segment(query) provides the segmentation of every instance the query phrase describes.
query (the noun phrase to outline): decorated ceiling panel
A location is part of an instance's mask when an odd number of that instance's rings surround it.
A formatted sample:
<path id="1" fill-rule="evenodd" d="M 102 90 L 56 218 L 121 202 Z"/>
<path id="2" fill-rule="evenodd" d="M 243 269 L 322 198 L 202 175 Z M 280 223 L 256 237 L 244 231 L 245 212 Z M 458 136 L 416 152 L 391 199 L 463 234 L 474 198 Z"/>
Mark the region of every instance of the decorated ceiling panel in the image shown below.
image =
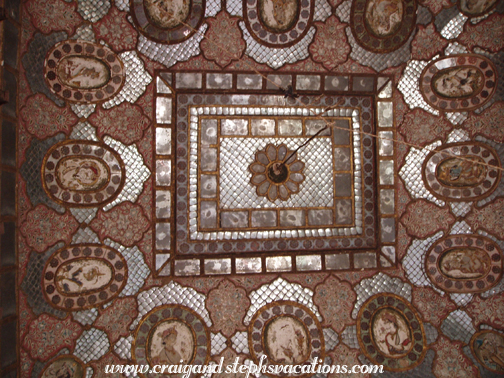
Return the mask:
<path id="1" fill-rule="evenodd" d="M 16 246 L 15 261 L 2 251 L 1 285 L 18 289 L 16 298 L 2 295 L 1 350 L 13 339 L 17 352 L 1 360 L 0 374 L 10 377 L 103 377 L 108 364 L 201 364 L 265 363 L 270 377 L 282 376 L 277 369 L 292 365 L 383 365 L 384 373 L 362 372 L 351 376 L 482 377 L 504 375 L 504 282 L 502 278 L 504 251 L 504 134 L 501 120 L 504 115 L 504 2 L 495 0 L 29 0 L 5 2 L 3 84 L 11 98 L 2 107 L 2 249 Z M 192 372 L 192 378 L 228 375 Z M 316 378 L 340 376 L 321 369 Z M 127 376 L 156 377 L 161 374 L 140 372 Z M 304 378 L 313 374 L 291 373 Z"/>

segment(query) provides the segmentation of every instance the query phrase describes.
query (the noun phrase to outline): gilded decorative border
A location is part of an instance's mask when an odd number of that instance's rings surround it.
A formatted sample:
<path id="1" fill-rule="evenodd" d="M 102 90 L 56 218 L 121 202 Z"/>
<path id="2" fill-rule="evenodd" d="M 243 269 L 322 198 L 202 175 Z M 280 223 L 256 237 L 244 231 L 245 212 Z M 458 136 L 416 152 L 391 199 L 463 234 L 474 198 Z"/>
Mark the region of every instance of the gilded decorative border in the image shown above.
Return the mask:
<path id="1" fill-rule="evenodd" d="M 137 30 L 147 38 L 151 40 L 165 44 L 173 44 L 180 43 L 190 38 L 196 31 L 204 21 L 204 17 L 206 2 L 205 0 L 190 0 L 190 11 L 186 20 L 182 20 L 181 24 L 173 28 L 162 28 L 152 23 L 146 13 L 144 4 L 146 0 L 130 0 L 130 7 L 133 20 Z"/>
<path id="2" fill-rule="evenodd" d="M 490 100 L 497 88 L 497 72 L 495 67 L 491 61 L 484 56 L 473 54 L 462 54 L 439 58 L 426 66 L 421 74 L 419 82 L 420 86 L 420 92 L 427 103 L 436 109 L 443 111 L 466 111 L 475 109 L 480 107 Z M 472 68 L 476 69 L 480 72 L 483 83 L 472 95 L 452 98 L 443 96 L 436 93 L 433 86 L 433 79 L 435 75 L 447 70 L 461 68 L 459 69 Z M 466 77 L 469 78 L 469 73 Z"/>
<path id="3" fill-rule="evenodd" d="M 358 314 L 357 331 L 357 336 L 361 349 L 368 359 L 374 364 L 378 364 L 383 365 L 386 370 L 399 372 L 409 370 L 420 364 L 425 356 L 427 350 L 426 345 L 426 338 L 421 318 L 411 304 L 401 297 L 390 293 L 379 293 L 369 298 L 361 307 Z M 406 354 L 400 358 L 393 358 L 382 354 L 377 347 L 372 334 L 372 327 L 373 319 L 378 311 L 387 308 L 400 313 L 409 324 L 411 330 L 412 342 L 412 346 Z M 405 366 L 397 366 L 401 364 Z"/>
<path id="4" fill-rule="evenodd" d="M 500 181 L 501 175 L 500 170 L 481 165 L 480 168 L 486 171 L 486 176 L 479 185 L 468 187 L 450 187 L 445 185 L 438 180 L 436 173 L 440 164 L 444 161 L 455 156 L 459 156 L 465 159 L 477 158 L 486 164 L 500 167 L 500 160 L 495 150 L 490 146 L 486 144 L 477 142 L 462 142 L 443 145 L 435 151 L 430 152 L 425 159 L 422 168 L 422 177 L 426 187 L 434 196 L 447 201 L 456 202 L 463 202 L 479 200 L 488 196 L 496 189 Z M 477 161 L 474 163 L 467 161 L 473 166 L 477 166 Z M 444 150 L 448 155 L 445 155 Z"/>
<path id="5" fill-rule="evenodd" d="M 179 305 L 164 305 L 153 309 L 142 318 L 134 334 L 134 339 L 132 343 L 131 350 L 132 359 L 136 364 L 143 365 L 150 365 L 147 349 L 149 345 L 151 333 L 160 323 L 170 320 L 181 322 L 185 325 L 190 328 L 194 339 L 193 357 L 191 361 L 184 361 L 184 364 L 201 365 L 206 365 L 210 357 L 211 343 L 210 334 L 202 318 L 198 314 L 188 307 Z M 139 374 L 143 377 L 164 377 L 168 374 Z M 181 378 L 183 374 L 170 374 L 171 377 Z M 196 378 L 197 374 L 191 373 L 190 378 Z"/>
<path id="6" fill-rule="evenodd" d="M 104 205 L 112 201 L 121 191 L 124 185 L 126 175 L 125 166 L 119 154 L 106 145 L 98 142 L 79 140 L 66 140 L 51 147 L 45 155 L 42 163 L 41 178 L 44 190 L 51 199 L 61 204 L 73 207 L 95 207 L 99 205 Z M 71 190 L 65 190 L 57 185 L 57 177 L 56 170 L 60 161 L 72 157 L 79 157 L 98 160 L 102 160 L 108 171 L 109 176 L 107 184 L 96 190 L 85 191 Z"/>
<path id="7" fill-rule="evenodd" d="M 454 293 L 477 293 L 486 291 L 498 284 L 502 277 L 503 262 L 502 261 L 502 253 L 497 245 L 491 240 L 480 235 L 450 235 L 436 242 L 427 253 L 425 259 L 425 270 L 428 277 L 432 283 L 442 291 Z M 441 259 L 448 252 L 459 248 L 473 248 L 487 254 L 490 264 L 487 270 L 479 277 L 472 279 L 458 279 L 449 277 L 442 272 L 440 267 Z M 460 269 L 468 269 L 461 266 L 476 263 L 471 259 L 465 262 L 461 256 L 460 265 Z M 484 264 L 478 260 L 479 263 Z"/>
<path id="8" fill-rule="evenodd" d="M 49 88 L 54 94 L 66 101 L 77 103 L 97 103 L 105 101 L 116 95 L 122 88 L 126 80 L 126 72 L 122 62 L 116 54 L 108 47 L 81 40 L 66 40 L 57 44 L 50 50 L 44 63 L 44 77 Z M 110 75 L 109 81 L 97 88 L 82 89 L 77 89 L 66 85 L 62 82 L 58 73 L 59 65 L 63 59 L 70 57 L 92 59 L 99 61 L 108 68 Z M 84 75 L 92 75 L 97 73 L 93 71 L 81 73 Z"/>
<path id="9" fill-rule="evenodd" d="M 323 332 L 321 325 L 315 315 L 305 306 L 293 301 L 276 301 L 268 304 L 257 310 L 250 322 L 248 330 L 249 350 L 254 361 L 257 365 L 262 355 L 266 355 L 265 365 L 271 365 L 270 360 L 273 360 L 267 353 L 267 347 L 265 341 L 265 329 L 272 321 L 281 317 L 290 317 L 295 319 L 305 327 L 306 334 L 310 337 L 308 344 L 310 350 L 309 354 L 303 362 L 298 363 L 298 365 L 311 365 L 314 359 L 318 358 L 323 361 L 325 357 L 325 348 Z M 294 377 L 304 377 L 309 376 L 306 374 L 293 374 Z M 273 365 L 291 365 L 284 363 L 273 363 Z M 273 377 L 278 376 L 266 373 L 266 375 Z"/>
<path id="10" fill-rule="evenodd" d="M 123 289 L 127 283 L 128 275 L 128 268 L 127 263 L 123 256 L 117 251 L 107 246 L 96 244 L 80 244 L 78 245 L 65 247 L 57 251 L 51 255 L 45 265 L 42 276 L 42 290 L 45 298 L 50 305 L 56 308 L 66 311 L 80 311 L 86 309 L 97 307 L 114 299 Z M 84 292 L 80 292 L 70 295 L 61 292 L 55 282 L 58 276 L 58 271 L 60 267 L 74 260 L 104 260 L 105 264 L 111 269 L 111 280 L 103 287 Z"/>
<path id="11" fill-rule="evenodd" d="M 383 37 L 379 37 L 375 35 L 370 31 L 366 22 L 366 7 L 371 0 L 357 0 L 352 2 L 351 17 L 350 23 L 352 32 L 358 44 L 367 50 L 379 53 L 386 53 L 394 51 L 406 43 L 415 28 L 416 20 L 416 12 L 417 6 L 415 0 L 400 0 L 404 8 L 401 22 L 399 28 L 391 35 Z"/>

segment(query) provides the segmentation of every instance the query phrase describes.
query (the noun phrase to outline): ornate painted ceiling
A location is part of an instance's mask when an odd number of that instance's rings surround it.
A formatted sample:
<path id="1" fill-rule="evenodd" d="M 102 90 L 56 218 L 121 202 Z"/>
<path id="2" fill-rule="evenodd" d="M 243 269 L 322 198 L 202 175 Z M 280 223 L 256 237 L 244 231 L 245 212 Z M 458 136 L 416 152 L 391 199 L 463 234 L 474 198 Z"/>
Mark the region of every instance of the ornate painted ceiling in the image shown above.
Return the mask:
<path id="1" fill-rule="evenodd" d="M 504 373 L 504 282 L 502 278 L 504 242 L 504 133 L 501 120 L 504 115 L 504 1 L 493 0 L 329 0 L 6 0 L 3 27 L 3 85 L 10 99 L 2 108 L 2 155 L 1 374 L 7 377 L 105 377 L 105 365 L 194 363 L 256 363 L 264 357 L 268 366 L 311 364 L 314 358 L 330 365 L 382 364 L 384 374 L 348 374 L 355 377 L 493 377 Z M 316 378 L 347 376 L 321 371 Z"/>

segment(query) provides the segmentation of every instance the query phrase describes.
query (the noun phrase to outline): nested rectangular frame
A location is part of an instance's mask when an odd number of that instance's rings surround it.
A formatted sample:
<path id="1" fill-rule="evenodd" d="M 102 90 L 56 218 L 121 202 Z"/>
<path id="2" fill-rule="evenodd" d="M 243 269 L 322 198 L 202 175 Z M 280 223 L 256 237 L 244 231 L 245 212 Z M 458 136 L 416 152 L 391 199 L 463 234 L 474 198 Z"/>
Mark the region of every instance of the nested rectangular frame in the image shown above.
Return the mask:
<path id="1" fill-rule="evenodd" d="M 297 250 L 289 250 L 289 244 L 285 250 L 275 249 L 274 253 L 279 259 L 290 260 L 289 265 L 285 270 L 270 270 L 267 259 L 272 259 L 271 254 L 259 249 L 243 254 L 237 251 L 242 257 L 237 258 L 236 252 L 221 249 L 213 250 L 206 249 L 200 253 L 191 250 L 186 254 L 178 248 L 175 238 L 170 238 L 170 247 L 166 249 L 156 248 L 158 236 L 154 236 L 153 245 L 156 250 L 156 271 L 158 276 L 175 275 L 237 274 L 247 273 L 239 260 L 254 259 L 260 268 L 248 272 L 253 273 L 276 271 L 336 270 L 349 270 L 367 268 L 389 268 L 395 265 L 396 218 L 394 214 L 378 214 L 376 235 L 378 239 L 388 238 L 385 242 L 378 240 L 378 244 L 371 248 L 338 245 L 340 249 L 330 247 L 325 249 L 311 250 L 316 247 L 315 243 L 301 245 Z M 158 224 L 167 224 L 171 230 L 170 234 L 175 235 L 177 231 L 177 207 L 176 194 L 178 190 L 175 186 L 177 181 L 177 145 L 181 142 L 176 130 L 180 127 L 176 118 L 178 111 L 177 98 L 182 95 L 198 94 L 213 97 L 224 94 L 228 97 L 233 93 L 239 96 L 244 90 L 237 89 L 237 75 L 246 77 L 247 73 L 232 74 L 231 87 L 221 90 L 217 88 L 205 88 L 205 78 L 209 75 L 219 75 L 214 73 L 203 73 L 199 88 L 176 88 L 176 73 L 159 72 L 157 79 L 165 88 L 157 92 L 157 98 L 169 98 L 173 105 L 170 110 L 173 114 L 170 122 L 163 121 L 155 125 L 155 129 L 168 127 L 172 130 L 171 147 L 171 156 L 156 154 L 155 160 L 172 160 L 171 187 L 154 185 L 153 195 L 162 190 L 170 193 L 172 210 L 169 216 L 157 219 Z M 347 80 L 348 86 L 342 91 L 326 90 L 322 92 L 330 97 L 339 97 L 343 94 L 347 95 L 374 92 L 375 96 L 372 102 L 375 109 L 380 105 L 392 106 L 391 78 L 385 77 L 374 77 L 370 75 L 343 75 Z M 376 171 L 383 160 L 394 162 L 393 144 L 381 154 L 382 146 L 376 143 L 376 154 L 380 148 L 380 156 L 377 156 Z M 362 78 L 367 76 L 373 84 L 372 91 L 355 90 L 349 91 L 356 76 L 362 83 Z M 394 186 L 395 175 L 392 175 L 391 183 L 379 184 L 377 179 L 377 187 L 372 194 L 378 208 L 379 195 L 384 190 L 395 191 Z M 257 94 L 270 95 L 277 94 L 277 90 L 267 90 L 267 82 L 263 77 L 261 89 L 245 91 L 258 98 Z M 374 132 L 394 136 L 393 124 L 377 124 Z M 299 266 L 300 258 L 309 258 L 318 259 L 318 264 L 312 268 Z M 212 261 L 221 261 L 230 264 L 220 271 L 213 271 L 209 265 Z M 295 84 L 297 75 L 283 74 L 279 75 L 290 77 L 290 82 Z M 347 263 L 336 267 L 331 261 L 342 261 L 346 259 Z M 322 86 L 330 76 L 320 75 Z M 300 94 L 314 92 L 298 90 Z M 395 207 L 395 196 L 392 194 L 393 207 Z M 377 255 L 371 260 L 366 260 L 373 254 Z M 362 257 L 361 261 L 357 262 L 357 256 Z M 384 225 L 390 231 L 383 231 Z M 184 264 L 190 268 L 184 270 Z M 153 209 L 154 216 L 157 209 Z M 306 101 L 307 97 L 301 101 Z"/>

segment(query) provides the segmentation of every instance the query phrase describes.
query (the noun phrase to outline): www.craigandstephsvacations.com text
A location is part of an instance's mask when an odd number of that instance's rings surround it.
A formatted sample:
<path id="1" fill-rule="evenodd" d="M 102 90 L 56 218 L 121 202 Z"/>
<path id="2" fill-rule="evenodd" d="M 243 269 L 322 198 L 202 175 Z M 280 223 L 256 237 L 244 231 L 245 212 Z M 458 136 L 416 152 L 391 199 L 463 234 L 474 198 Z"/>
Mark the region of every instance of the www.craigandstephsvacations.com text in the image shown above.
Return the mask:
<path id="1" fill-rule="evenodd" d="M 202 374 L 208 376 L 215 373 L 242 374 L 247 378 L 251 375 L 254 377 L 262 374 L 300 376 L 301 375 L 321 374 L 370 373 L 383 373 L 383 365 L 330 365 L 324 364 L 321 359 L 314 359 L 311 364 L 297 365 L 270 365 L 266 364 L 266 356 L 263 355 L 257 366 L 252 362 L 240 365 L 238 356 L 233 364 L 224 366 L 224 358 L 221 357 L 219 364 L 215 363 L 206 365 L 184 365 L 182 360 L 180 365 L 156 365 L 152 366 L 146 365 L 105 365 L 105 373 L 110 374 L 114 373 L 129 374 L 135 373 L 146 374 L 181 374 L 183 378 L 188 378 L 192 374 Z"/>

